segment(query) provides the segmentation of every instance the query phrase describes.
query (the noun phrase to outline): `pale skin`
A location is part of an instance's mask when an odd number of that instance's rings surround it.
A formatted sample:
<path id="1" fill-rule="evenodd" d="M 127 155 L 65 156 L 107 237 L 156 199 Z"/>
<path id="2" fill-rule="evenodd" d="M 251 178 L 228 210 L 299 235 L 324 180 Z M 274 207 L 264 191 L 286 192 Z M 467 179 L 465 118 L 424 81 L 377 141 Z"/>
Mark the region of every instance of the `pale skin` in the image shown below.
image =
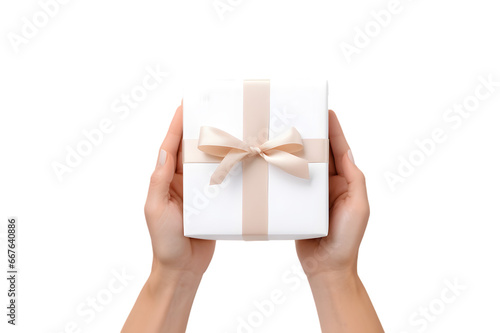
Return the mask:
<path id="1" fill-rule="evenodd" d="M 329 178 L 330 194 L 330 234 L 324 238 L 296 241 L 297 254 L 309 281 L 316 305 L 322 332 L 351 333 L 383 333 L 383 329 L 368 295 L 357 273 L 357 260 L 359 247 L 369 218 L 369 207 L 364 176 L 354 163 L 351 152 L 335 114 L 329 111 L 330 160 L 330 174 Z M 145 214 L 153 249 L 153 260 L 151 272 L 121 332 L 163 332 L 176 333 L 185 332 L 192 304 L 201 279 L 211 260 L 215 249 L 215 241 L 186 238 L 183 234 L 182 213 L 182 171 L 181 154 L 182 126 L 182 104 L 176 111 L 168 132 L 161 146 L 155 170 L 152 175 L 145 207 Z"/>

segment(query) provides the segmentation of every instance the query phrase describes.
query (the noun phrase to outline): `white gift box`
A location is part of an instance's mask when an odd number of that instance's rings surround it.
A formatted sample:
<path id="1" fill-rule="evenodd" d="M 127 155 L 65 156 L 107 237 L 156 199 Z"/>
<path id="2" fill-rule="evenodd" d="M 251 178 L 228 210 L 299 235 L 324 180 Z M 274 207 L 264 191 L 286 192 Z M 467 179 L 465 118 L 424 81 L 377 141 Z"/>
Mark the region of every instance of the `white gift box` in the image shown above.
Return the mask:
<path id="1" fill-rule="evenodd" d="M 183 101 L 183 172 L 184 236 L 205 239 L 265 240 L 286 239 L 302 239 L 322 237 L 328 234 L 329 203 L 328 198 L 328 127 L 327 82 L 315 80 L 230 80 L 226 81 L 198 82 L 190 83 L 185 90 Z M 201 151 L 202 139 L 200 135 L 203 128 L 217 133 L 224 132 L 243 142 L 249 154 L 234 165 L 219 185 L 210 185 L 212 175 L 225 158 Z M 290 153 L 264 151 L 263 141 L 275 142 L 293 131 L 298 132 L 304 145 L 303 151 Z M 271 157 L 277 155 L 287 162 L 297 162 L 299 157 L 306 160 L 309 174 L 307 179 L 301 178 L 278 166 Z M 214 145 L 208 138 L 206 147 L 212 149 Z M 317 154 L 313 159 L 308 157 L 312 150 Z M 216 138 L 217 147 L 225 145 L 219 142 L 222 138 Z M 265 130 L 256 131 L 260 123 Z M 295 166 L 290 166 L 291 170 L 296 170 Z"/>

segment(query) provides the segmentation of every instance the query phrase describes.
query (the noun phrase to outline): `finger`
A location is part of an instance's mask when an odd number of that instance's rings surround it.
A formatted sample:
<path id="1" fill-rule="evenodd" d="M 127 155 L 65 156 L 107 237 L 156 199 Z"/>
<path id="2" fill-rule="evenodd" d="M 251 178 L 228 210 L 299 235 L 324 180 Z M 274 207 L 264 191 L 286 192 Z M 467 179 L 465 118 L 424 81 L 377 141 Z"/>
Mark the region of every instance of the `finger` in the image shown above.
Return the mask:
<path id="1" fill-rule="evenodd" d="M 329 178 L 329 198 L 330 206 L 342 195 L 346 193 L 348 193 L 348 185 L 344 177 L 338 176 L 334 176 Z"/>
<path id="2" fill-rule="evenodd" d="M 179 146 L 177 157 L 177 163 L 175 173 L 182 174 L 183 174 L 183 160 L 182 156 L 183 150 L 182 139 L 181 142 Z"/>
<path id="3" fill-rule="evenodd" d="M 169 190 L 175 171 L 175 167 L 174 160 L 173 156 L 169 153 L 162 149 L 161 149 L 159 154 L 157 166 L 154 171 L 151 177 L 147 200 L 148 203 L 154 206 L 161 203 L 169 197 Z"/>
<path id="4" fill-rule="evenodd" d="M 169 129 L 166 136 L 161 145 L 158 156 L 157 165 L 151 177 L 150 185 L 148 195 L 148 200 L 162 200 L 169 196 L 169 187 L 176 170 L 177 157 L 178 149 L 180 145 L 182 137 L 182 104 L 176 111 L 174 115 Z"/>
<path id="5" fill-rule="evenodd" d="M 347 183 L 348 189 L 349 197 L 354 198 L 356 200 L 360 200 L 368 202 L 367 198 L 367 194 L 366 183 L 364 175 L 359 168 L 355 165 L 353 156 L 350 150 L 342 157 L 342 165 L 345 179 Z"/>
<path id="6" fill-rule="evenodd" d="M 337 117 L 335 113 L 331 109 L 329 112 L 329 134 L 330 144 L 334 159 L 336 170 L 338 174 L 342 176 L 344 175 L 343 168 L 342 158 L 348 151 L 350 149 L 343 132 Z"/>
<path id="7" fill-rule="evenodd" d="M 330 146 L 329 148 L 329 166 L 328 164 L 329 170 L 329 175 L 332 176 L 336 175 L 337 174 L 334 160 L 333 155 L 331 148 Z"/>
<path id="8" fill-rule="evenodd" d="M 182 137 L 181 135 L 181 140 L 179 144 L 179 146 L 177 160 L 176 172 L 180 174 L 183 174 L 183 163 L 182 152 L 183 148 L 182 141 Z M 182 115 L 183 113 L 183 98 L 181 101 Z M 181 118 L 183 118 L 182 116 Z"/>
<path id="9" fill-rule="evenodd" d="M 177 154 L 182 140 L 183 122 L 183 108 L 182 103 L 177 109 L 172 119 L 169 129 L 160 149 L 164 150 L 170 155 L 174 158 L 174 166 L 177 162 Z"/>

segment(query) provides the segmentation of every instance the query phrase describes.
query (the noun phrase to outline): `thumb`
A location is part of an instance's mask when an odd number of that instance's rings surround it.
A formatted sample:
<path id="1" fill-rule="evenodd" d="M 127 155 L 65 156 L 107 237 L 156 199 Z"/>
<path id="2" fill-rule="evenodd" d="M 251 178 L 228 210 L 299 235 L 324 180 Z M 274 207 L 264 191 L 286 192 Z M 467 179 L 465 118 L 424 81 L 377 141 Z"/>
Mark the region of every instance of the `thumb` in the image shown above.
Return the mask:
<path id="1" fill-rule="evenodd" d="M 343 173 L 348 185 L 348 190 L 349 196 L 356 200 L 367 200 L 367 192 L 365 179 L 364 175 L 359 168 L 355 165 L 353 156 L 351 150 L 348 150 L 344 155 L 342 161 Z"/>
<path id="2" fill-rule="evenodd" d="M 167 198 L 169 194 L 170 182 L 171 184 L 175 171 L 175 162 L 173 156 L 165 150 L 161 149 L 159 155 L 156 167 L 151 177 L 149 190 L 148 195 L 148 200 L 160 202 Z"/>

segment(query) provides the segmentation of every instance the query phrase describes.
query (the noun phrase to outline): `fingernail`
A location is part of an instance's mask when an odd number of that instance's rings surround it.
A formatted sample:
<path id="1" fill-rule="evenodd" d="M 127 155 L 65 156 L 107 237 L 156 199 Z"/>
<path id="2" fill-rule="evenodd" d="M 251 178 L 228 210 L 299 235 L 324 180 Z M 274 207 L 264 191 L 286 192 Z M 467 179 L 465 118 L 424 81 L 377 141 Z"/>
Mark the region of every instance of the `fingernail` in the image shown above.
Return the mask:
<path id="1" fill-rule="evenodd" d="M 163 166 L 164 165 L 166 161 L 167 153 L 165 150 L 161 149 L 160 151 L 159 158 L 159 166 Z"/>
<path id="2" fill-rule="evenodd" d="M 347 150 L 349 151 L 347 153 L 349 158 L 354 165 L 355 163 L 354 158 L 351 150 Z"/>

